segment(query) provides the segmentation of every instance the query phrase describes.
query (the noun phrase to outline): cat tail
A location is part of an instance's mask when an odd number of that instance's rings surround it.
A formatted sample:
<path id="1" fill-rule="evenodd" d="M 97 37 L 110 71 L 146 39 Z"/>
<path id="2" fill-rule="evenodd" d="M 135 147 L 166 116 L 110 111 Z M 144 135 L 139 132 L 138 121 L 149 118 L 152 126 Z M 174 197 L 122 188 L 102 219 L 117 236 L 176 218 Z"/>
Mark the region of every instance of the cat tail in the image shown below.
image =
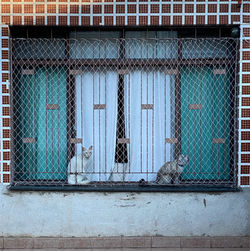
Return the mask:
<path id="1" fill-rule="evenodd" d="M 161 179 L 160 174 L 158 172 L 155 183 L 159 183 Z"/>

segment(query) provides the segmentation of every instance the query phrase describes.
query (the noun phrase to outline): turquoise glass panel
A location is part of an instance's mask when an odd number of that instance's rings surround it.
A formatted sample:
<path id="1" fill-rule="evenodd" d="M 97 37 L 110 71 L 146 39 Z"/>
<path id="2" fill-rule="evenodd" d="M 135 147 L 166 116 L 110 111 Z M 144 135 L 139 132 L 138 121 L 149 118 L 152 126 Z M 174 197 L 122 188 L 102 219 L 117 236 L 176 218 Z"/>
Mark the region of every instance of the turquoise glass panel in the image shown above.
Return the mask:
<path id="1" fill-rule="evenodd" d="M 66 179 L 67 173 L 67 132 L 66 101 L 66 71 L 62 68 L 57 67 L 49 69 L 41 68 L 35 70 L 35 75 L 22 75 L 18 90 L 20 99 L 18 101 L 20 106 L 17 118 L 20 138 L 19 136 L 16 148 L 20 145 L 19 150 L 18 169 L 23 179 L 36 180 L 61 180 Z M 35 143 L 23 143 L 23 138 L 35 138 Z M 47 109 L 46 104 L 57 104 L 59 109 Z"/>
<path id="2" fill-rule="evenodd" d="M 181 69 L 181 153 L 189 155 L 189 162 L 186 166 L 182 174 L 182 179 L 187 180 L 225 180 L 230 178 L 230 128 L 231 120 L 230 115 L 231 111 L 230 100 L 230 83 L 229 78 L 226 74 L 214 75 L 212 67 L 186 67 Z M 213 143 L 213 139 L 219 139 L 225 139 L 225 143 Z M 200 109 L 191 109 L 190 104 L 201 105 Z"/>

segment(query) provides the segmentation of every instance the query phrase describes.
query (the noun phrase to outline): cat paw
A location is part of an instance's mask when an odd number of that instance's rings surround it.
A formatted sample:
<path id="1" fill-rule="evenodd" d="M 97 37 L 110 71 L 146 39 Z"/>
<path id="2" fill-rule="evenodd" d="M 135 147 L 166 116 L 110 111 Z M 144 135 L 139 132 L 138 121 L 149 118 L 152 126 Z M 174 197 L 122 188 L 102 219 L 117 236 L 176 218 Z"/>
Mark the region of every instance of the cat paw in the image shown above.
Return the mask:
<path id="1" fill-rule="evenodd" d="M 90 181 L 88 180 L 81 180 L 83 181 L 79 181 L 77 184 L 81 185 L 85 185 L 90 183 Z"/>

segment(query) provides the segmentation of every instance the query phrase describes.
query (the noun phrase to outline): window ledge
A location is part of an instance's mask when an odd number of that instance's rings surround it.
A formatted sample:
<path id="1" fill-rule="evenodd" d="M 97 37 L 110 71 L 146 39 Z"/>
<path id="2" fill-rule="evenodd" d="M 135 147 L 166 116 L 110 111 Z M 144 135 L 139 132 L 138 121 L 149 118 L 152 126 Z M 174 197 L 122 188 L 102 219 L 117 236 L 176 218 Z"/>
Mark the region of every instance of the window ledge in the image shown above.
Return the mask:
<path id="1" fill-rule="evenodd" d="M 71 192 L 75 192 L 79 191 L 86 192 L 199 192 L 210 193 L 233 192 L 238 192 L 242 190 L 238 187 L 226 186 L 221 185 L 207 186 L 203 185 L 191 186 L 162 186 L 156 185 L 158 186 L 149 185 L 151 186 L 128 185 L 95 185 L 97 186 L 92 185 L 76 186 L 71 185 L 63 186 L 45 186 L 17 185 L 13 186 L 9 186 L 9 190 L 16 191 L 40 191 Z"/>

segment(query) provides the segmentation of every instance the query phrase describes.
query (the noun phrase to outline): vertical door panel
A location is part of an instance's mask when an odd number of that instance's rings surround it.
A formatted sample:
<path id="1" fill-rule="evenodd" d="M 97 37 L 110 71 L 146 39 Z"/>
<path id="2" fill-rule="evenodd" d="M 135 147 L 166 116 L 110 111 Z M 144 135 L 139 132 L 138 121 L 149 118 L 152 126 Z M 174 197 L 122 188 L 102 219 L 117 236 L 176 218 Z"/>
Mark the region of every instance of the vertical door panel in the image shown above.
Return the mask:
<path id="1" fill-rule="evenodd" d="M 183 154 L 188 154 L 190 159 L 182 174 L 184 180 L 194 180 L 228 179 L 230 174 L 230 91 L 230 83 L 226 75 L 214 75 L 212 68 L 208 67 L 201 68 L 195 67 L 182 68 L 181 75 L 181 148 Z M 216 139 L 223 139 L 225 142 L 217 144 Z M 191 105 L 197 105 L 196 107 Z"/>

